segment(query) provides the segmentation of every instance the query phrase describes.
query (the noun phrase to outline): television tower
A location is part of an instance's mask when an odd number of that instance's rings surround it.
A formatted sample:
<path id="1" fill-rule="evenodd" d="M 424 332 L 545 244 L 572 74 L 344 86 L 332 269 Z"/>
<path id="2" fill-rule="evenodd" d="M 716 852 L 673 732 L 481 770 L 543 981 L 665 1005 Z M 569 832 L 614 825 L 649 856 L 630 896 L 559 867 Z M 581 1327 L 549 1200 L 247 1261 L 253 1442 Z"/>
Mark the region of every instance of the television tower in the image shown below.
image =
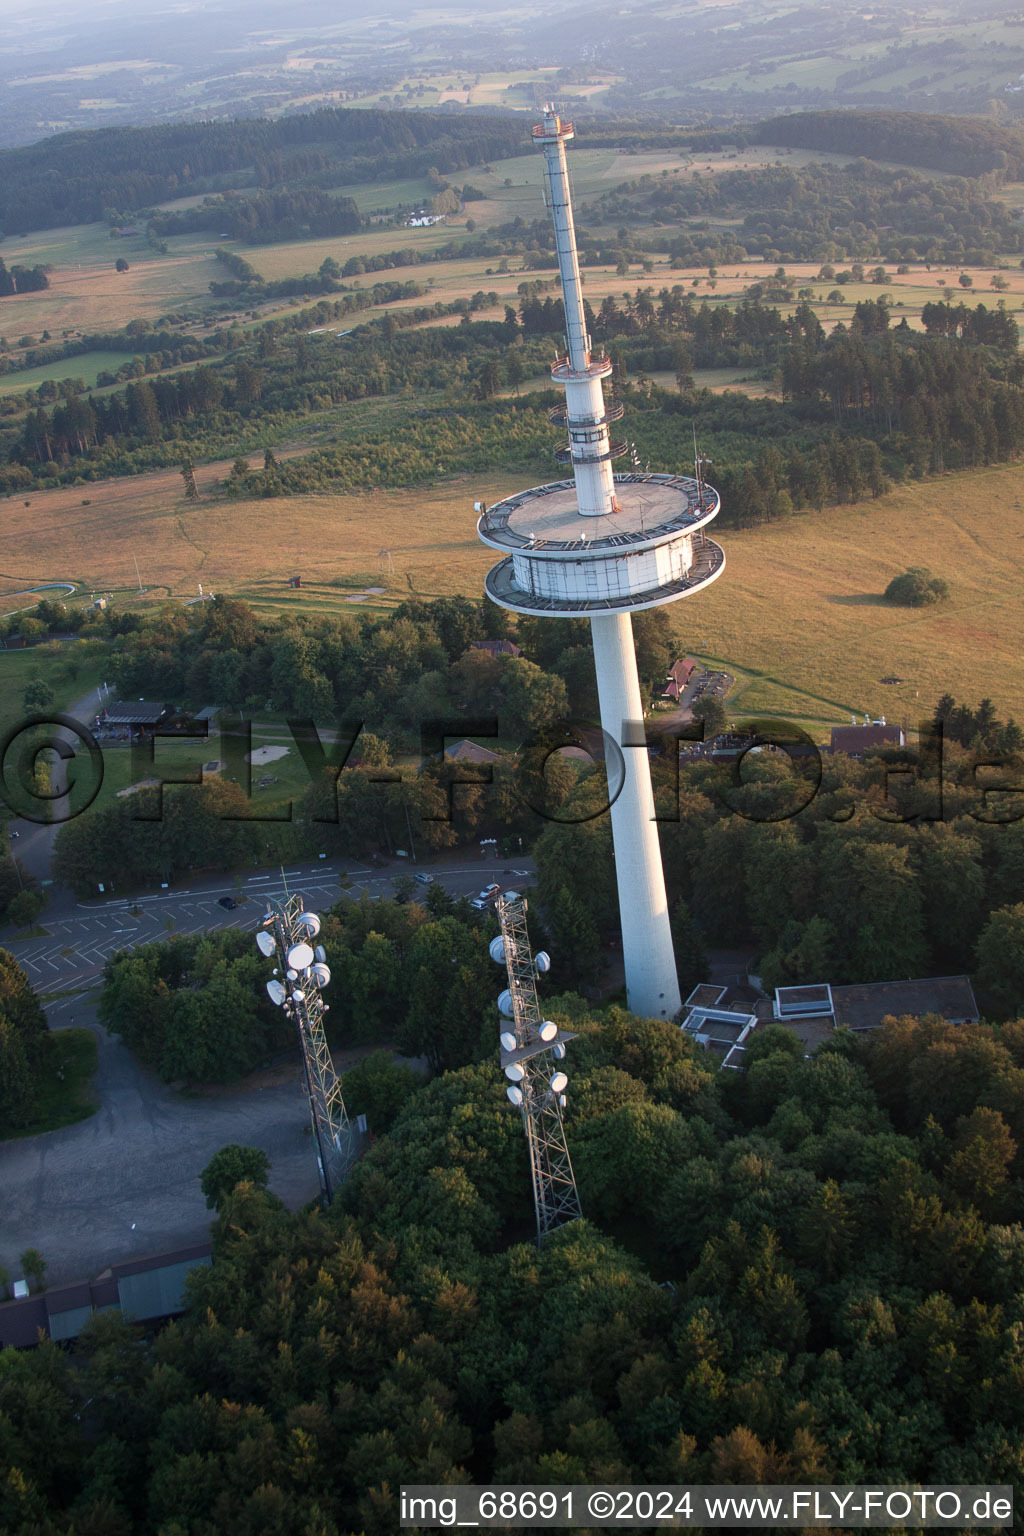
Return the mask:
<path id="1" fill-rule="evenodd" d="M 324 1031 L 323 1016 L 327 1006 L 321 1001 L 321 989 L 330 983 L 331 975 L 322 946 L 312 947 L 322 925 L 318 913 L 304 910 L 300 895 L 269 903 L 255 942 L 265 958 L 277 958 L 274 978 L 267 982 L 267 992 L 274 1004 L 283 1008 L 298 1030 L 302 1052 L 306 1090 L 309 1103 L 323 1203 L 328 1206 L 355 1161 L 358 1139 L 349 1121 L 342 1094 L 341 1080 L 334 1069 Z"/>
<path id="2" fill-rule="evenodd" d="M 512 1104 L 521 1109 L 530 1158 L 538 1247 L 549 1233 L 582 1216 L 562 1119 L 567 1079 L 559 1064 L 565 1057 L 565 1043 L 576 1035 L 542 1019 L 536 992 L 536 977 L 549 969 L 550 959 L 543 951 L 533 956 L 526 923 L 527 899 L 511 891 L 496 901 L 502 933 L 490 942 L 491 959 L 506 966 L 509 985 L 499 998 L 499 1011 L 514 1027 L 503 1027 L 500 1038 L 502 1067 L 508 1081 L 507 1094 Z"/>
<path id="3" fill-rule="evenodd" d="M 726 558 L 704 530 L 721 508 L 717 492 L 703 480 L 703 461 L 697 455 L 694 478 L 639 471 L 614 475 L 611 462 L 627 451 L 626 443 L 612 441 L 608 427 L 624 415 L 622 403 L 605 403 L 602 381 L 612 373 L 611 361 L 593 351 L 587 330 L 572 212 L 565 146 L 574 130 L 549 106 L 532 137 L 545 153 L 546 198 L 552 214 L 565 315 L 567 353 L 552 368 L 552 380 L 566 389 L 566 404 L 551 411 L 552 422 L 568 427 L 569 445 L 556 451 L 557 462 L 572 466 L 573 478 L 533 487 L 482 510 L 477 529 L 482 541 L 506 555 L 486 576 L 485 591 L 494 602 L 521 615 L 590 618 L 603 731 L 624 749 L 607 767 L 628 1007 L 643 1016 L 670 1018 L 681 1006 L 655 814 L 630 613 L 661 606 L 704 589 L 722 573 Z"/>

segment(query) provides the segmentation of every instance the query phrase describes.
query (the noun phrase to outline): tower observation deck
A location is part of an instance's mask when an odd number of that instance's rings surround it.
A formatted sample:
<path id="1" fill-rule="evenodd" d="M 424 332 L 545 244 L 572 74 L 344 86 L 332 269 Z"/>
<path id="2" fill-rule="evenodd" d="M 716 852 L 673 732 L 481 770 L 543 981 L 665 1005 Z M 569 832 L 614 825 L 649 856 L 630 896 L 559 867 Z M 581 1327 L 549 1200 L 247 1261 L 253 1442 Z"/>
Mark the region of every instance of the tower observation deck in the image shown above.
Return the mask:
<path id="1" fill-rule="evenodd" d="M 565 146 L 574 131 L 550 106 L 532 136 L 545 155 L 547 200 L 552 214 L 565 315 L 566 354 L 552 368 L 552 381 L 565 388 L 565 405 L 550 412 L 552 421 L 568 429 L 568 445 L 556 451 L 556 461 L 572 469 L 572 478 L 532 487 L 485 509 L 477 522 L 480 540 L 505 556 L 485 578 L 486 594 L 499 605 L 523 615 L 590 618 L 593 635 L 602 726 L 624 748 L 637 748 L 643 717 L 630 614 L 692 595 L 709 585 L 724 570 L 724 552 L 704 531 L 720 510 L 719 494 L 698 476 L 634 472 L 615 475 L 612 462 L 627 451 L 625 442 L 613 440 L 610 428 L 625 414 L 622 404 L 604 400 L 603 381 L 613 372 L 610 360 L 594 351 L 587 329 L 574 227 Z M 647 753 L 625 749 L 621 783 L 609 783 L 628 1001 L 631 1010 L 648 1016 L 672 1017 L 680 1005 Z"/>

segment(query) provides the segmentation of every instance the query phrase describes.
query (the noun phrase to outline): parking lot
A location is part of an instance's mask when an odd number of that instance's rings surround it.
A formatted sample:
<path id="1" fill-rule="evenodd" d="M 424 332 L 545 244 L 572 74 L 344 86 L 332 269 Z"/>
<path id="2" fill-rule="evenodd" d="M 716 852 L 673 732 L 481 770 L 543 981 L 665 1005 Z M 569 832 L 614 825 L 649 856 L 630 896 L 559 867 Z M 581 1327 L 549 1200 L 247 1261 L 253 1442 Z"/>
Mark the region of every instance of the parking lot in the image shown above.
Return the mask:
<path id="1" fill-rule="evenodd" d="M 357 899 L 363 891 L 374 897 L 392 894 L 397 876 L 422 873 L 397 860 L 377 869 L 350 861 L 314 862 L 272 874 L 260 873 L 235 881 L 224 875 L 183 890 L 170 890 L 132 900 L 114 898 L 106 901 L 62 904 L 58 914 L 40 919 L 48 935 L 27 939 L 6 939 L 2 942 L 24 968 L 37 992 L 43 995 L 96 985 L 109 954 L 168 937 L 231 927 L 255 930 L 268 899 L 300 891 L 308 908 L 328 908 L 344 895 Z M 456 896 L 476 897 L 486 884 L 530 881 L 532 868 L 528 860 L 507 873 L 505 864 L 496 870 L 496 861 L 469 858 L 430 868 L 429 876 Z"/>
<path id="2" fill-rule="evenodd" d="M 292 1207 L 315 1197 L 319 1182 L 309 1132 L 309 1114 L 297 1057 L 271 1073 L 258 1073 L 238 1086 L 184 1097 L 141 1066 L 117 1037 L 110 1037 L 95 1019 L 95 992 L 105 959 L 114 951 L 179 934 L 234 927 L 255 931 L 269 898 L 300 891 L 308 907 L 326 909 L 341 897 L 393 895 L 395 878 L 412 874 L 423 890 L 437 881 L 454 895 L 475 897 L 487 886 L 525 885 L 533 877 L 527 860 L 508 871 L 494 859 L 468 858 L 421 870 L 397 860 L 379 869 L 342 861 L 320 861 L 273 874 L 258 873 L 238 883 L 212 880 L 186 890 L 160 892 L 135 904 L 115 899 L 100 903 L 72 904 L 64 916 L 44 919 L 49 937 L 4 943 L 24 967 L 43 1000 L 52 1029 L 82 1024 L 97 1033 L 100 1060 L 93 1087 L 101 1107 L 89 1120 L 45 1135 L 0 1144 L 0 1167 L 4 1204 L 0 1260 L 10 1268 L 25 1247 L 36 1246 L 47 1259 L 51 1284 L 91 1275 L 115 1260 L 155 1252 L 206 1237 L 210 1220 L 197 1177 L 214 1152 L 231 1141 L 264 1148 L 272 1163 L 270 1187 Z"/>

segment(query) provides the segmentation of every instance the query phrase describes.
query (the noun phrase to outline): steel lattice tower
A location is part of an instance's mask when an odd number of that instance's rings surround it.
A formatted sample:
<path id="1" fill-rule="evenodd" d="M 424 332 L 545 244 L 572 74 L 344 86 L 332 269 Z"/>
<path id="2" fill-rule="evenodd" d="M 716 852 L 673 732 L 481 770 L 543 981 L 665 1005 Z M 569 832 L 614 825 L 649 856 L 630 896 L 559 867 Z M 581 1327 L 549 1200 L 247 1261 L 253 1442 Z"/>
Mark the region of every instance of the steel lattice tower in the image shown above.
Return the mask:
<path id="1" fill-rule="evenodd" d="M 267 983 L 268 993 L 298 1028 L 322 1194 L 325 1204 L 329 1204 L 356 1160 L 358 1138 L 349 1121 L 343 1097 L 341 1080 L 334 1068 L 324 1033 L 321 988 L 331 980 L 322 949 L 310 946 L 320 929 L 319 915 L 304 910 L 301 896 L 295 895 L 283 901 L 271 901 L 257 936 L 258 947 L 267 958 L 276 957 L 283 980 L 274 979 Z"/>
<path id="2" fill-rule="evenodd" d="M 629 1009 L 645 1016 L 671 1018 L 681 1005 L 658 836 L 631 619 L 632 612 L 658 607 L 706 588 L 724 570 L 724 552 L 704 531 L 721 507 L 717 492 L 704 481 L 699 456 L 693 477 L 645 472 L 613 473 L 612 462 L 629 451 L 626 441 L 613 441 L 608 428 L 623 416 L 623 404 L 604 401 L 603 382 L 612 372 L 612 362 L 592 348 L 582 292 L 565 147 L 574 129 L 549 106 L 532 136 L 545 155 L 545 197 L 552 216 L 564 307 L 566 353 L 552 367 L 552 381 L 565 389 L 565 404 L 550 411 L 551 421 L 567 427 L 569 443 L 556 451 L 556 461 L 571 468 L 572 478 L 529 488 L 481 511 L 477 529 L 481 540 L 505 556 L 486 576 L 485 592 L 496 603 L 519 614 L 585 617 L 591 622 L 602 726 L 608 744 L 606 763 Z"/>
<path id="3" fill-rule="evenodd" d="M 502 936 L 491 943 L 492 958 L 505 961 L 514 1029 L 502 1035 L 501 1065 L 512 1086 L 507 1090 L 510 1100 L 521 1108 L 530 1159 L 538 1246 L 550 1232 L 582 1216 L 562 1119 L 566 1078 L 557 1065 L 565 1054 L 565 1042 L 576 1036 L 542 1019 L 536 992 L 537 961 L 532 952 L 526 922 L 527 902 L 521 895 L 499 896 L 497 906 Z"/>

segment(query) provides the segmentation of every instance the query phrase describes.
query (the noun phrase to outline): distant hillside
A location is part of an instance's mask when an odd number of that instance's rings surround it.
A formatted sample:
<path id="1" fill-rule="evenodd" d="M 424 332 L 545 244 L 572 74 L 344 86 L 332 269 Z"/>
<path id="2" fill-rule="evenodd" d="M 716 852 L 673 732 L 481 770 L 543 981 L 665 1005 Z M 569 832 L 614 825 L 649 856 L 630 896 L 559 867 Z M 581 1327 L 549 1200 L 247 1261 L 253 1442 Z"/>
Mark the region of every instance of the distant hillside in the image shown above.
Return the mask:
<path id="1" fill-rule="evenodd" d="M 753 142 L 837 151 L 847 157 L 861 156 L 975 177 L 994 170 L 1006 171 L 1013 178 L 1024 176 L 1024 126 L 1006 126 L 977 118 L 880 111 L 809 111 L 773 118 L 760 124 L 752 133 Z"/>
<path id="2" fill-rule="evenodd" d="M 386 173 L 399 177 L 421 176 L 432 166 L 443 172 L 457 171 L 489 159 L 501 159 L 522 151 L 528 124 L 516 116 L 369 111 L 339 108 L 265 121 L 251 119 L 138 128 L 110 128 L 62 134 L 25 147 L 0 151 L 0 232 L 13 234 L 98 220 L 109 210 L 132 211 L 197 191 L 222 190 L 227 180 L 265 188 L 326 185 L 375 180 Z"/>

